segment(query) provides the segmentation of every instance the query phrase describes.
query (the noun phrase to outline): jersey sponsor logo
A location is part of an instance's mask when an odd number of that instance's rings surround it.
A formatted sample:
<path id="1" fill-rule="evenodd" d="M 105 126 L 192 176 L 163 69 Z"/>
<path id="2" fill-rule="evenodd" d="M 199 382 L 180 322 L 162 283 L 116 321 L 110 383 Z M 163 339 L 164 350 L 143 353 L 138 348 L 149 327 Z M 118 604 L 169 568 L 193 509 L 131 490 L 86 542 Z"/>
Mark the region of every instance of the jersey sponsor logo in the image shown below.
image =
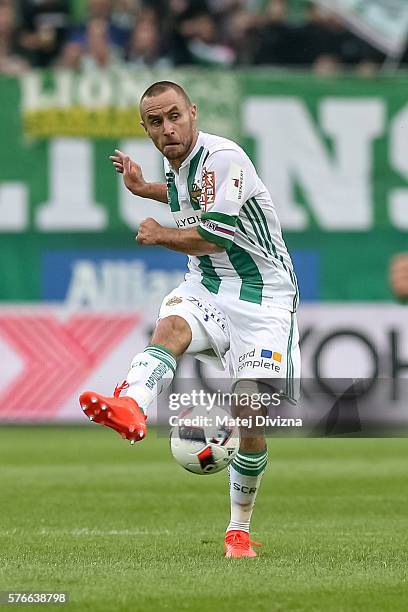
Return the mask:
<path id="1" fill-rule="evenodd" d="M 214 171 L 207 171 L 205 168 L 203 171 L 203 186 L 201 194 L 200 202 L 201 208 L 205 211 L 214 204 L 215 200 L 216 192 L 216 186 L 215 175 Z"/>
<path id="2" fill-rule="evenodd" d="M 268 349 L 260 349 L 260 357 L 256 357 L 256 350 L 255 348 L 239 356 L 238 361 L 239 362 L 238 371 L 242 371 L 245 368 L 262 368 L 267 370 L 271 370 L 275 372 L 280 372 L 281 367 L 274 362 L 276 361 L 280 364 L 282 360 L 282 354 Z"/>
<path id="3" fill-rule="evenodd" d="M 171 298 L 164 304 L 167 306 L 173 306 L 178 304 L 182 302 L 183 300 L 184 299 L 178 296 L 175 296 Z"/>
<path id="4" fill-rule="evenodd" d="M 212 220 L 206 219 L 206 220 L 202 222 L 202 225 L 210 230 L 223 233 L 229 235 L 233 237 L 235 234 L 233 230 L 230 230 L 224 227 L 222 227 Z"/>
<path id="5" fill-rule="evenodd" d="M 271 359 L 280 363 L 281 363 L 282 359 L 282 354 L 278 352 L 270 350 L 271 349 L 262 349 L 261 352 L 261 358 L 264 358 Z"/>
<path id="6" fill-rule="evenodd" d="M 178 228 L 184 228 L 190 226 L 194 226 L 199 224 L 202 218 L 198 215 L 192 215 L 185 218 L 177 219 L 175 219 Z"/>
<path id="7" fill-rule="evenodd" d="M 206 322 L 212 319 L 224 332 L 226 329 L 226 321 L 224 317 L 221 312 L 212 307 L 205 305 L 202 301 L 197 298 L 191 296 L 187 300 L 199 308 L 203 313 L 203 318 Z"/>
<path id="8" fill-rule="evenodd" d="M 237 164 L 233 162 L 231 162 L 228 175 L 225 199 L 229 201 L 240 203 L 243 201 L 244 190 L 245 176 L 245 169 Z"/>

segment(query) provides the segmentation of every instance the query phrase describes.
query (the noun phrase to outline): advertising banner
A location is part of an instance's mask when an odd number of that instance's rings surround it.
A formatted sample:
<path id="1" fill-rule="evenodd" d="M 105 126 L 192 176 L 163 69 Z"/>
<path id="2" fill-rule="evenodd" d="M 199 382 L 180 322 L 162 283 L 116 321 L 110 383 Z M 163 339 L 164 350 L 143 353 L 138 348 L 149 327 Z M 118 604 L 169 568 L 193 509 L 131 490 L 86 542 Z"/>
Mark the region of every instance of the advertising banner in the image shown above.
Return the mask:
<path id="1" fill-rule="evenodd" d="M 85 422 L 77 399 L 82 390 L 89 389 L 110 395 L 115 385 L 125 379 L 133 355 L 145 347 L 155 320 L 157 308 L 118 312 L 83 312 L 55 306 L 26 306 L 0 309 L 0 352 L 2 356 L 0 371 L 0 421 L 25 422 L 60 421 Z M 343 304 L 302 305 L 299 314 L 303 376 L 298 415 L 305 418 L 311 415 L 317 420 L 336 404 L 335 398 L 346 389 L 338 389 L 339 381 L 362 381 L 364 387 L 358 398 L 364 401 L 364 415 L 389 426 L 408 422 L 408 339 L 407 310 L 404 306 L 371 304 Z M 186 355 L 179 365 L 172 388 L 173 393 L 202 389 L 207 392 L 231 391 L 229 376 L 205 365 Z M 152 406 L 148 416 L 152 422 L 156 419 L 156 407 Z"/>
<path id="2" fill-rule="evenodd" d="M 237 139 L 251 156 L 278 209 L 287 245 L 294 256 L 304 300 L 364 301 L 391 300 L 387 271 L 392 254 L 407 249 L 408 211 L 408 79 L 404 76 L 366 80 L 350 78 L 320 79 L 307 75 L 275 75 L 267 71 L 209 71 L 196 69 L 192 75 L 183 71 L 169 75 L 186 86 L 194 101 L 198 102 L 201 128 Z M 91 282 L 107 290 L 108 284 L 121 278 L 128 296 L 141 274 L 130 265 L 129 251 L 149 269 L 149 249 L 142 249 L 133 241 L 139 222 L 150 215 L 167 226 L 173 223 L 166 205 L 130 195 L 107 159 L 115 148 L 121 148 L 141 163 L 146 180 L 164 180 L 161 156 L 141 130 L 137 107 L 138 97 L 145 86 L 161 75 L 149 71 L 124 69 L 110 74 L 31 71 L 20 79 L 0 76 L 2 146 L 0 152 L 0 230 L 2 243 L 0 300 L 12 302 L 51 300 L 75 302 L 73 290 L 88 273 Z M 162 250 L 162 262 L 173 256 Z"/>

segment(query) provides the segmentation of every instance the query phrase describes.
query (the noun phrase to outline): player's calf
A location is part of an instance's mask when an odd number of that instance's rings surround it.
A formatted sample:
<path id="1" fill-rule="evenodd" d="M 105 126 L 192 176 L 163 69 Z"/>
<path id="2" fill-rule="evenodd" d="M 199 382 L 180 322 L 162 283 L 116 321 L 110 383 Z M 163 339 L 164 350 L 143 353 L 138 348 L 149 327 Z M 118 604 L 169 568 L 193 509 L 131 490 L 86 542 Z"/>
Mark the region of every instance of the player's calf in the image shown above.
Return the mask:
<path id="1" fill-rule="evenodd" d="M 265 436 L 263 427 L 256 426 L 253 419 L 254 415 L 264 412 L 264 407 L 255 407 L 254 403 L 249 400 L 253 394 L 258 392 L 258 386 L 256 381 L 238 381 L 233 392 L 239 395 L 239 399 L 234 408 L 233 412 L 235 417 L 240 417 L 241 423 L 249 423 L 240 427 L 240 448 L 229 467 L 229 476 L 231 511 L 230 521 L 227 529 L 225 542 L 226 550 L 226 556 L 245 556 L 252 557 L 257 555 L 251 547 L 249 538 L 250 524 L 256 498 L 267 463 L 267 453 Z"/>

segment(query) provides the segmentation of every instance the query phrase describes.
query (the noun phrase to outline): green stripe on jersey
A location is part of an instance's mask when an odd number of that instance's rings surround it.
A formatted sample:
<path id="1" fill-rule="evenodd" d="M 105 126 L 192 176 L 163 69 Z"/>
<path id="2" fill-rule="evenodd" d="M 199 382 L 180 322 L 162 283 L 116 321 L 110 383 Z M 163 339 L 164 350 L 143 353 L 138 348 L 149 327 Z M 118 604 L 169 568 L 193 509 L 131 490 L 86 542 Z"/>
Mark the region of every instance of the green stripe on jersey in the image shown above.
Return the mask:
<path id="1" fill-rule="evenodd" d="M 217 294 L 221 283 L 221 279 L 218 275 L 214 267 L 210 257 L 207 255 L 197 257 L 200 261 L 199 266 L 202 272 L 202 276 L 201 283 L 212 293 Z"/>
<path id="2" fill-rule="evenodd" d="M 248 241 L 256 247 L 259 247 L 262 251 L 263 255 L 267 258 L 268 258 L 268 254 L 267 253 L 260 245 L 260 244 L 257 245 L 255 241 L 249 236 L 245 228 L 241 219 L 237 218 L 237 226 L 238 228 Z"/>
<path id="3" fill-rule="evenodd" d="M 295 273 L 290 269 L 289 270 L 289 271 L 291 278 L 293 284 L 295 288 L 295 295 L 293 299 L 292 313 L 296 311 L 299 300 L 299 292 L 298 285 Z"/>
<path id="4" fill-rule="evenodd" d="M 259 245 L 261 249 L 265 250 L 266 247 L 262 238 L 259 231 L 259 220 L 257 224 L 257 220 L 252 210 L 248 208 L 248 201 L 243 207 L 242 209 L 245 214 L 250 222 L 258 240 Z"/>
<path id="5" fill-rule="evenodd" d="M 234 243 L 233 243 L 230 249 L 227 253 L 231 263 L 242 281 L 239 298 L 240 300 L 261 304 L 262 302 L 262 295 L 264 283 L 258 268 L 255 262 L 249 253 Z"/>
<path id="6" fill-rule="evenodd" d="M 252 201 L 263 223 L 263 225 L 267 234 L 269 242 L 272 247 L 273 252 L 276 258 L 280 260 L 284 269 L 287 271 L 287 267 L 284 262 L 284 260 L 282 256 L 278 254 L 270 233 L 268 223 L 264 213 L 261 207 L 257 201 L 256 198 L 252 198 L 251 203 Z"/>
<path id="7" fill-rule="evenodd" d="M 168 198 L 168 202 L 172 213 L 176 212 L 181 210 L 180 205 L 178 198 L 178 193 L 177 188 L 175 182 L 175 178 L 174 173 L 170 172 L 166 174 L 166 178 Z"/>
<path id="8" fill-rule="evenodd" d="M 190 201 L 192 208 L 196 210 L 200 210 L 199 198 L 195 197 L 191 195 L 193 188 L 195 177 L 197 170 L 202 154 L 204 150 L 204 147 L 200 147 L 200 148 L 194 157 L 190 160 L 187 182 L 188 190 Z"/>
<path id="9" fill-rule="evenodd" d="M 228 225 L 234 228 L 236 227 L 238 217 L 235 215 L 228 215 L 224 213 L 216 212 L 206 212 L 201 214 L 201 220 L 203 221 L 208 219 L 209 220 L 217 221 L 226 225 Z"/>
<path id="10" fill-rule="evenodd" d="M 220 236 L 209 231 L 205 228 L 199 225 L 196 228 L 198 233 L 202 238 L 219 246 L 226 249 L 228 251 L 233 243 L 233 237 L 229 238 Z"/>
<path id="11" fill-rule="evenodd" d="M 285 271 L 289 273 L 293 285 L 295 290 L 295 297 L 294 295 L 292 310 L 296 311 L 299 299 L 298 287 L 295 275 L 289 264 L 285 264 L 283 256 L 278 253 L 270 232 L 268 223 L 264 212 L 255 197 L 250 200 L 251 201 L 246 203 L 250 208 L 254 215 L 258 224 L 260 224 L 260 230 L 263 236 L 267 235 L 267 247 L 270 254 L 271 253 L 270 248 L 272 248 L 274 258 L 280 262 Z"/>
<path id="12" fill-rule="evenodd" d="M 257 228 L 257 236 L 259 241 L 259 232 L 262 236 L 262 244 L 264 243 L 267 250 L 270 255 L 272 255 L 271 245 L 266 233 L 265 228 L 263 224 L 259 215 L 255 209 L 253 202 L 251 200 L 246 202 L 245 206 L 245 210 L 247 215 L 250 220 L 253 219 L 252 223 L 254 228 Z M 251 218 L 249 214 L 249 210 L 251 214 Z"/>
<path id="13" fill-rule="evenodd" d="M 290 399 L 293 398 L 294 392 L 294 385 L 293 378 L 294 370 L 292 358 L 292 344 L 294 321 L 294 317 L 292 312 L 291 314 L 291 322 L 288 340 L 287 352 L 286 373 L 286 391 L 287 395 Z"/>

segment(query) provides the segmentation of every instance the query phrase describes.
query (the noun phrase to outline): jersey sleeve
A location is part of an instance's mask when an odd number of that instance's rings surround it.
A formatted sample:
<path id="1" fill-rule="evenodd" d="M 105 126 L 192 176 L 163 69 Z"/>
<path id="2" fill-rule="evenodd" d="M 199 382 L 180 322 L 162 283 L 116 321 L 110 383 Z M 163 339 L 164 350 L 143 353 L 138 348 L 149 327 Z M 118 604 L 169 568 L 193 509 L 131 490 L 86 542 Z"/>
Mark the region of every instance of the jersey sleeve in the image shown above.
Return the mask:
<path id="1" fill-rule="evenodd" d="M 249 197 L 254 170 L 247 159 L 236 150 L 220 150 L 210 154 L 203 168 L 201 180 L 201 195 L 200 202 L 202 211 L 200 224 L 196 227 L 201 237 L 220 246 L 228 251 L 233 244 L 238 216 L 241 207 Z"/>

